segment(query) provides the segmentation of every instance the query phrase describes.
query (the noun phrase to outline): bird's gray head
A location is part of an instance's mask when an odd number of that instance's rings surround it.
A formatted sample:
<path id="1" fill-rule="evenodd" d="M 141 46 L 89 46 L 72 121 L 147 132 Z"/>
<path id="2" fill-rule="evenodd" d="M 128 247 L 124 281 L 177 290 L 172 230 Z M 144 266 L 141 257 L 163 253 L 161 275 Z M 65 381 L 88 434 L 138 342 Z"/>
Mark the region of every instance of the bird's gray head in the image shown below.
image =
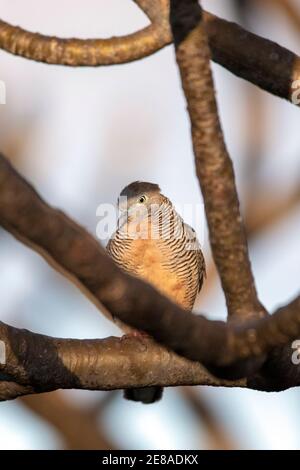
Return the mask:
<path id="1" fill-rule="evenodd" d="M 159 208 L 166 199 L 161 193 L 160 187 L 156 184 L 136 181 L 128 185 L 121 192 L 118 201 L 118 206 L 121 213 L 127 217 L 127 221 L 138 219 L 141 220 L 146 217 L 157 208 Z"/>
<path id="2" fill-rule="evenodd" d="M 118 201 L 120 209 L 125 208 L 125 204 L 123 204 L 123 200 L 126 204 L 127 210 L 135 206 L 144 206 L 149 207 L 153 204 L 161 204 L 163 197 L 161 193 L 160 187 L 156 184 L 147 182 L 141 182 L 137 181 L 132 183 L 127 186 L 121 191 L 120 196 Z"/>

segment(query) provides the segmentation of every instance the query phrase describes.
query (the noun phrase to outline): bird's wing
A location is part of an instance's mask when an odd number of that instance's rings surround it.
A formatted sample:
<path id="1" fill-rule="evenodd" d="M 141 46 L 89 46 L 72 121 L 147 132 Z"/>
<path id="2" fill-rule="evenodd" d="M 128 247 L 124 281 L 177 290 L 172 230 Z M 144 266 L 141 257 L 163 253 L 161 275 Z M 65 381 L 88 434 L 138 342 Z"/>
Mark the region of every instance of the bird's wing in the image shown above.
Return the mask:
<path id="1" fill-rule="evenodd" d="M 106 251 L 109 253 L 107 254 L 111 254 L 112 249 L 112 245 L 115 234 L 115 232 L 109 240 L 106 246 Z"/>
<path id="2" fill-rule="evenodd" d="M 184 227 L 187 239 L 187 248 L 193 251 L 196 260 L 197 270 L 198 282 L 198 286 L 197 293 L 201 290 L 204 278 L 206 277 L 206 269 L 205 260 L 195 231 L 192 227 L 185 223 L 184 222 Z"/>
<path id="3" fill-rule="evenodd" d="M 119 267 L 125 271 L 129 272 L 131 274 L 136 274 L 138 267 L 135 262 L 131 255 L 131 250 L 132 246 L 131 240 L 127 239 L 123 239 L 118 231 L 116 231 L 109 240 L 106 246 L 106 250 L 110 256 Z"/>

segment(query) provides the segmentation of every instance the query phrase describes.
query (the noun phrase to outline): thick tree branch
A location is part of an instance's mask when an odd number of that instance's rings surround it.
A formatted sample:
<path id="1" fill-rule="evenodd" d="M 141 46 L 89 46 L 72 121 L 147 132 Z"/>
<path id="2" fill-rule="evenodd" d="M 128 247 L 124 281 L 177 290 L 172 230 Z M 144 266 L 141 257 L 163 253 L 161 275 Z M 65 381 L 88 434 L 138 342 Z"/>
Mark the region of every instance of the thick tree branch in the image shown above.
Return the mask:
<path id="1" fill-rule="evenodd" d="M 238 197 L 235 184 L 233 166 L 225 144 L 219 119 L 210 64 L 210 54 L 205 26 L 203 20 L 203 11 L 196 0 L 189 0 L 185 2 L 178 0 L 171 0 L 170 18 L 176 49 L 176 55 L 191 121 L 192 134 L 197 173 L 203 194 L 208 223 L 213 256 L 220 275 L 226 299 L 229 315 L 263 315 L 265 311 L 258 299 L 250 264 L 246 236 L 240 213 Z"/>
<path id="2" fill-rule="evenodd" d="M 146 331 L 156 340 L 177 353 L 191 360 L 199 361 L 216 374 L 234 378 L 248 377 L 259 370 L 264 361 L 265 355 L 276 347 L 283 346 L 300 335 L 300 298 L 270 317 L 249 322 L 227 324 L 223 322 L 208 320 L 202 316 L 189 313 L 171 302 L 146 283 L 123 272 L 112 261 L 91 235 L 61 212 L 52 208 L 42 201 L 33 188 L 18 175 L 5 158 L 0 156 L 0 224 L 45 256 L 48 261 L 53 260 L 78 281 L 117 318 L 135 328 Z M 63 387 L 63 380 L 78 386 L 77 376 L 73 376 L 72 366 L 68 365 L 69 375 L 65 374 L 65 364 L 59 369 L 56 363 L 58 381 L 52 386 Z M 43 349 L 45 353 L 45 367 L 49 362 L 47 356 L 57 344 L 67 347 L 67 343 L 62 343 L 57 339 L 58 343 L 49 342 L 48 350 Z M 83 361 L 82 368 L 89 374 L 85 358 L 86 354 L 83 350 L 82 359 L 78 358 L 78 368 Z M 22 346 L 21 338 L 15 333 L 15 348 Z M 39 387 L 41 370 L 39 366 L 34 381 Z M 22 376 L 18 377 L 20 383 L 27 385 L 25 369 Z M 10 368 L 15 366 L 13 353 L 9 362 Z M 78 349 L 91 343 L 78 342 Z M 138 383 L 130 383 L 130 386 L 138 386 Z M 69 361 L 75 357 L 69 354 Z M 121 383 L 122 389 L 127 384 Z"/>
<path id="3" fill-rule="evenodd" d="M 205 22 L 213 61 L 224 67 L 234 74 L 250 82 L 266 91 L 295 104 L 299 104 L 295 99 L 296 94 L 299 102 L 299 93 L 300 85 L 295 82 L 300 80 L 300 57 L 294 53 L 274 42 L 254 34 L 244 29 L 235 23 L 224 20 L 208 13 L 204 13 Z"/>
<path id="4" fill-rule="evenodd" d="M 51 37 L 29 32 L 0 20 L 0 48 L 10 53 L 33 60 L 50 64 L 74 66 L 98 66 L 125 63 L 140 59 L 154 53 L 172 42 L 168 19 L 169 0 L 134 0 L 137 4 L 148 16 L 152 24 L 143 30 L 127 36 L 109 39 L 66 39 Z M 292 86 L 296 80 L 300 80 L 300 57 L 275 43 L 244 30 L 236 24 L 219 18 L 204 11 L 204 18 L 207 30 L 213 60 L 226 68 L 236 75 L 249 81 L 265 90 L 282 98 L 293 101 L 293 96 L 297 90 Z"/>
<path id="5" fill-rule="evenodd" d="M 0 366 L 0 377 L 6 378 L 6 382 L 0 382 L 0 400 L 11 399 L 21 395 L 51 391 L 61 388 L 72 388 L 94 390 L 109 390 L 156 385 L 169 386 L 185 385 L 244 386 L 244 381 L 231 382 L 226 380 L 217 379 L 208 373 L 203 366 L 180 357 L 155 344 L 153 340 L 146 338 L 137 339 L 132 337 L 97 339 L 93 340 L 59 339 L 33 333 L 29 331 L 17 329 L 0 322 L 0 339 L 5 342 L 6 356 L 6 363 Z"/>
<path id="6" fill-rule="evenodd" d="M 86 340 L 53 338 L 12 327 L 0 322 L 0 339 L 5 342 L 6 359 L 5 364 L 0 364 L 0 400 L 10 400 L 22 395 L 72 388 L 94 390 L 110 390 L 157 385 L 161 386 L 200 385 L 249 388 L 267 391 L 282 390 L 300 385 L 300 367 L 291 363 L 291 352 L 286 347 L 284 359 L 278 360 L 278 354 L 282 355 L 282 350 L 274 350 L 260 372 L 243 380 L 232 380 L 218 379 L 209 373 L 201 364 L 187 360 L 159 346 L 152 340 L 146 337 L 138 338 L 133 337 Z M 292 305 L 283 309 L 286 314 L 296 306 Z M 298 316 L 300 309 L 300 299 L 297 300 Z M 279 316 L 281 310 L 274 314 L 274 318 Z M 274 329 L 270 321 L 268 316 L 269 326 Z"/>

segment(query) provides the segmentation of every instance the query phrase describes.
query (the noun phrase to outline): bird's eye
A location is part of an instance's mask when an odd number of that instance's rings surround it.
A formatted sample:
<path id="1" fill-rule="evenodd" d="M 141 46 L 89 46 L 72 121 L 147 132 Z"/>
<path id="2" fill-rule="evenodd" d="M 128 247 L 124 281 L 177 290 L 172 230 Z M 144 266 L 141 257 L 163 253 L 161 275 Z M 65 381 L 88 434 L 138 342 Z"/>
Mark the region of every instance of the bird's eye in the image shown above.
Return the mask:
<path id="1" fill-rule="evenodd" d="M 138 202 L 139 200 L 139 203 L 144 203 L 146 201 L 146 197 L 147 196 L 143 195 L 139 198 Z"/>

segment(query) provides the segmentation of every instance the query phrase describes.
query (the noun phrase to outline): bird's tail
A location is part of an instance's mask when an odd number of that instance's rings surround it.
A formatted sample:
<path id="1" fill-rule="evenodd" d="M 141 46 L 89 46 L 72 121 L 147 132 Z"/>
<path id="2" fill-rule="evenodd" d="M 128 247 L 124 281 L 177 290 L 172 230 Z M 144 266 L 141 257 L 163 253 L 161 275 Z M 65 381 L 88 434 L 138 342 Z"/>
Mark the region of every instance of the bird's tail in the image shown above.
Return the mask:
<path id="1" fill-rule="evenodd" d="M 149 387 L 136 388 L 126 389 L 124 391 L 124 397 L 129 400 L 143 403 L 144 404 L 150 404 L 160 400 L 162 396 L 163 392 L 163 388 L 161 387 L 155 386 L 151 386 Z"/>

